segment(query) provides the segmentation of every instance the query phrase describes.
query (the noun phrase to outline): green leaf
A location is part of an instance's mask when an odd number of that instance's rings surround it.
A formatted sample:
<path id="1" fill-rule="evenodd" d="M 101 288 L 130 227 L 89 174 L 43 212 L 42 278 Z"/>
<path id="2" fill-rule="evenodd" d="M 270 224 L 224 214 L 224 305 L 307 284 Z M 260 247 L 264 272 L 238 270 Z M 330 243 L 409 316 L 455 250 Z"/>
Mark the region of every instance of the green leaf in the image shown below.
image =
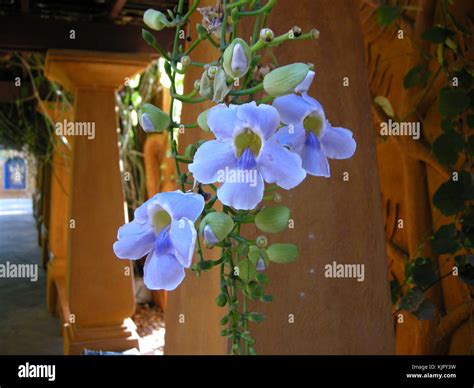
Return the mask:
<path id="1" fill-rule="evenodd" d="M 216 265 L 214 261 L 210 260 L 202 260 L 204 261 L 199 261 L 196 263 L 196 267 L 201 270 L 205 271 L 210 269 L 214 267 Z"/>
<path id="2" fill-rule="evenodd" d="M 474 245 L 474 208 L 470 208 L 470 209 L 466 211 L 462 218 L 462 226 L 461 231 L 464 238 L 468 240 L 470 246 Z M 464 241 L 464 245 L 467 246 L 466 241 Z"/>
<path id="3" fill-rule="evenodd" d="M 462 68 L 462 69 L 455 73 L 454 75 L 458 80 L 458 87 L 465 89 L 470 89 L 472 85 L 473 79 L 472 75 L 469 72 L 466 68 Z"/>
<path id="4" fill-rule="evenodd" d="M 474 156 L 474 135 L 472 135 L 468 138 L 467 143 L 466 150 L 468 155 L 473 156 Z"/>
<path id="5" fill-rule="evenodd" d="M 459 267 L 459 272 L 458 274 L 462 281 L 467 284 L 471 286 L 474 286 L 474 267 L 472 264 L 473 260 L 474 260 L 472 255 L 471 254 L 471 259 L 463 265 Z"/>
<path id="6" fill-rule="evenodd" d="M 268 233 L 278 233 L 284 231 L 288 226 L 290 215 L 290 210 L 288 207 L 281 205 L 277 205 L 275 206 L 268 206 L 263 209 L 256 215 L 255 220 L 255 224 L 259 230 Z"/>
<path id="7" fill-rule="evenodd" d="M 434 251 L 438 254 L 451 254 L 456 252 L 459 248 L 459 244 L 457 240 L 457 233 L 456 228 L 454 223 L 450 224 L 444 225 L 439 228 L 434 235 L 432 246 Z"/>
<path id="8" fill-rule="evenodd" d="M 247 288 L 247 292 L 250 298 L 256 300 L 256 299 L 260 299 L 264 294 L 264 288 L 258 283 L 254 281 L 253 281 L 248 284 Z"/>
<path id="9" fill-rule="evenodd" d="M 472 115 L 468 115 L 466 119 L 466 122 L 469 128 L 474 128 L 474 115 L 470 114 Z"/>
<path id="10" fill-rule="evenodd" d="M 256 267 L 250 260 L 246 259 L 241 261 L 237 264 L 239 270 L 239 274 L 238 276 L 244 283 L 248 283 L 253 280 L 254 280 L 257 272 L 256 271 Z"/>
<path id="11" fill-rule="evenodd" d="M 444 43 L 447 38 L 453 34 L 454 33 L 450 30 L 442 27 L 437 26 L 427 29 L 422 35 L 422 39 L 438 44 Z"/>
<path id="12" fill-rule="evenodd" d="M 437 308 L 431 300 L 425 299 L 421 304 L 417 310 L 413 312 L 413 315 L 415 315 L 417 319 L 422 320 L 430 320 L 435 318 L 437 312 Z"/>
<path id="13" fill-rule="evenodd" d="M 414 287 L 409 289 L 407 293 L 402 297 L 399 303 L 399 308 L 407 311 L 412 312 L 417 310 L 421 304 L 423 300 L 423 292 L 419 287 Z"/>
<path id="14" fill-rule="evenodd" d="M 412 271 L 416 261 L 412 260 L 411 261 L 407 261 L 405 264 L 404 272 L 405 278 L 406 283 L 411 283 L 413 282 L 412 277 Z"/>
<path id="15" fill-rule="evenodd" d="M 216 297 L 216 302 L 217 306 L 222 307 L 226 305 L 227 301 L 227 297 L 224 293 L 220 294 Z"/>
<path id="16" fill-rule="evenodd" d="M 392 105 L 388 99 L 389 98 L 387 98 L 383 96 L 379 96 L 375 97 L 374 102 L 376 104 L 383 110 L 386 115 L 392 118 L 394 118 L 395 114 Z"/>
<path id="17" fill-rule="evenodd" d="M 197 123 L 200 128 L 207 132 L 210 132 L 210 129 L 207 123 L 208 117 L 208 115 L 210 111 L 210 109 L 207 109 L 199 114 L 197 119 Z"/>
<path id="18" fill-rule="evenodd" d="M 240 256 L 247 256 L 249 253 L 250 245 L 246 242 L 239 242 L 238 249 L 237 247 L 237 251 L 239 255 Z"/>
<path id="19" fill-rule="evenodd" d="M 461 88 L 449 89 L 451 88 L 444 88 L 440 91 L 439 98 L 439 111 L 442 116 L 455 116 L 460 114 L 466 110 L 469 107 L 470 99 L 466 90 Z"/>
<path id="20" fill-rule="evenodd" d="M 432 149 L 433 153 L 440 163 L 449 166 L 454 165 L 458 159 L 460 151 L 464 148 L 464 140 L 462 136 L 458 132 L 452 131 L 441 133 L 441 135 L 433 142 Z"/>
<path id="21" fill-rule="evenodd" d="M 255 340 L 251 337 L 250 332 L 246 331 L 245 331 L 241 333 L 240 334 L 240 338 L 246 342 L 253 345 L 254 343 L 255 345 Z"/>
<path id="22" fill-rule="evenodd" d="M 401 287 L 399 281 L 396 279 L 395 279 L 390 282 L 391 296 L 392 304 L 395 305 L 399 299 L 400 297 L 401 291 Z"/>
<path id="23" fill-rule="evenodd" d="M 441 121 L 441 128 L 444 132 L 453 131 L 454 129 L 454 127 L 453 122 L 451 118 L 446 118 Z"/>
<path id="24" fill-rule="evenodd" d="M 382 27 L 391 25 L 396 19 L 400 17 L 402 11 L 401 8 L 395 5 L 382 5 L 377 8 L 375 16 L 377 21 L 378 25 Z"/>
<path id="25" fill-rule="evenodd" d="M 269 280 L 269 278 L 265 275 L 262 273 L 258 272 L 256 275 L 256 279 L 259 283 L 264 284 L 268 284 Z"/>
<path id="26" fill-rule="evenodd" d="M 425 66 L 415 66 L 407 72 L 404 78 L 403 84 L 405 89 L 408 89 L 417 86 L 424 86 L 429 78 L 430 77 L 430 73 Z"/>
<path id="27" fill-rule="evenodd" d="M 253 312 L 252 312 L 248 314 L 248 320 L 254 322 L 259 323 L 266 319 L 265 315 L 259 313 Z"/>
<path id="28" fill-rule="evenodd" d="M 264 295 L 260 297 L 260 301 L 265 302 L 272 302 L 273 300 L 273 299 L 272 295 Z"/>
<path id="29" fill-rule="evenodd" d="M 221 329 L 220 335 L 223 336 L 229 336 L 233 334 L 233 330 L 230 328 L 226 328 L 222 330 Z"/>
<path id="30" fill-rule="evenodd" d="M 276 243 L 278 244 L 273 244 L 268 247 L 267 252 L 270 261 L 277 263 L 288 263 L 296 260 L 299 254 L 297 245 L 292 244 Z"/>
<path id="31" fill-rule="evenodd" d="M 433 261 L 428 258 L 418 258 L 415 260 L 415 264 L 412 269 L 412 276 L 414 284 L 422 289 L 431 285 L 438 279 L 435 271 L 435 267 Z"/>
<path id="32" fill-rule="evenodd" d="M 223 317 L 220 321 L 220 325 L 224 326 L 225 325 L 229 322 L 229 316 L 227 315 Z"/>
<path id="33" fill-rule="evenodd" d="M 443 215 L 450 216 L 455 214 L 464 210 L 464 205 L 465 201 L 470 199 L 473 193 L 471 181 L 470 174 L 464 171 L 460 171 L 458 181 L 449 180 L 448 182 L 443 183 L 433 196 L 433 204 L 441 211 Z"/>

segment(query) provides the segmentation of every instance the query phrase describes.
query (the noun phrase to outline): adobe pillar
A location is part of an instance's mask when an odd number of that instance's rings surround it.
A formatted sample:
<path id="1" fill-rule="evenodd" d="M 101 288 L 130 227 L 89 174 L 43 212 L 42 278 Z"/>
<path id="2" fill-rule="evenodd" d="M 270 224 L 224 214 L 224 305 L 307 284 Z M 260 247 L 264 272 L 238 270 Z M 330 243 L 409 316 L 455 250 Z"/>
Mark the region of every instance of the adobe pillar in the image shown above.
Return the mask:
<path id="1" fill-rule="evenodd" d="M 47 55 L 45 72 L 48 77 L 75 93 L 74 122 L 95 128 L 94 136 L 76 135 L 73 142 L 68 214 L 68 247 L 65 282 L 65 295 L 67 312 L 62 312 L 67 319 L 65 323 L 65 354 L 79 354 L 85 349 L 123 350 L 137 346 L 137 341 L 133 331 L 125 324 L 134 311 L 133 271 L 129 261 L 118 260 L 113 253 L 112 246 L 116 238 L 118 228 L 126 219 L 121 173 L 119 167 L 119 155 L 114 91 L 125 82 L 125 77 L 131 77 L 147 65 L 149 58 L 128 55 L 73 51 L 50 51 Z"/>

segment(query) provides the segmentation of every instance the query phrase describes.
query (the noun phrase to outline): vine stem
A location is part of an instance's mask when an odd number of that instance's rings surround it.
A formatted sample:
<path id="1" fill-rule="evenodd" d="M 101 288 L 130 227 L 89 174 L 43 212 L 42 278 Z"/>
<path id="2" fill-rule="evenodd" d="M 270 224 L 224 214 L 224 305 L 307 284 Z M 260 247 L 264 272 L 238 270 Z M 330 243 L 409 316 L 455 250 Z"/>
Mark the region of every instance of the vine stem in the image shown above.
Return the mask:
<path id="1" fill-rule="evenodd" d="M 176 88 L 175 84 L 176 78 L 176 71 L 178 51 L 179 33 L 181 28 L 178 25 L 176 28 L 174 40 L 173 45 L 172 57 L 170 61 L 173 69 L 170 79 L 171 83 L 171 98 L 169 116 L 173 119 L 173 115 L 176 92 Z M 172 119 L 171 122 L 168 129 L 169 129 L 170 145 L 174 161 L 176 172 L 177 178 L 177 182 L 180 187 L 181 191 L 185 192 L 185 184 L 179 179 L 181 175 L 180 165 L 177 156 L 178 156 L 177 143 L 175 137 L 175 124 Z M 177 11 L 178 11 L 178 15 L 181 15 L 183 10 L 184 4 L 184 0 L 179 0 Z"/>

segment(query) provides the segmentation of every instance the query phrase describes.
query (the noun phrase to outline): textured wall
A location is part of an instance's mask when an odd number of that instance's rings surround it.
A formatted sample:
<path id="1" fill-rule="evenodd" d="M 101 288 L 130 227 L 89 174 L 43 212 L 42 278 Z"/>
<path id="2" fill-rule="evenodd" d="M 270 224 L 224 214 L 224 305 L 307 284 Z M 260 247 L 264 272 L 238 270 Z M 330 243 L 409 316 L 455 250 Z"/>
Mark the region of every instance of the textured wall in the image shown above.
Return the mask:
<path id="1" fill-rule="evenodd" d="M 347 0 L 325 1 L 304 1 L 279 0 L 268 24 L 278 34 L 288 31 L 295 24 L 306 30 L 315 26 L 322 33 L 318 42 L 297 42 L 283 46 L 277 52 L 281 64 L 299 61 L 314 62 L 317 74 L 311 93 L 325 106 L 328 117 L 334 125 L 352 128 L 359 148 L 351 160 L 331 162 L 332 179 L 311 177 L 291 193 L 282 192 L 285 203 L 291 207 L 296 228 L 276 237 L 281 241 L 293 242 L 300 246 L 301 253 L 299 261 L 285 266 L 272 265 L 267 272 L 270 278 L 269 293 L 273 294 L 275 300 L 269 304 L 260 304 L 254 309 L 267 315 L 268 320 L 251 328 L 257 341 L 256 350 L 261 354 L 383 354 L 394 353 L 393 332 L 390 308 L 381 201 L 374 138 L 371 128 L 370 103 L 364 59 L 364 50 L 355 2 Z M 170 295 L 167 314 L 166 354 L 211 353 L 226 353 L 226 345 L 218 334 L 218 320 L 225 312 L 214 305 L 214 297 L 218 292 L 217 270 L 197 280 L 190 273 L 183 285 Z M 325 279 L 323 266 L 331 262 L 365 264 L 365 281 L 359 283 L 354 279 Z M 185 119 L 192 120 L 202 106 L 185 107 Z M 202 50 L 192 58 L 198 61 L 209 60 L 214 55 L 208 50 Z M 181 141 L 185 142 L 195 139 L 197 135 L 188 132 Z M 196 73 L 186 79 L 188 88 L 200 74 Z M 187 323 L 179 324 L 178 314 L 185 314 Z M 343 87 L 343 77 L 349 77 L 349 87 Z M 343 172 L 349 172 L 349 181 L 343 181 Z M 294 323 L 289 323 L 289 314 L 294 315 Z"/>

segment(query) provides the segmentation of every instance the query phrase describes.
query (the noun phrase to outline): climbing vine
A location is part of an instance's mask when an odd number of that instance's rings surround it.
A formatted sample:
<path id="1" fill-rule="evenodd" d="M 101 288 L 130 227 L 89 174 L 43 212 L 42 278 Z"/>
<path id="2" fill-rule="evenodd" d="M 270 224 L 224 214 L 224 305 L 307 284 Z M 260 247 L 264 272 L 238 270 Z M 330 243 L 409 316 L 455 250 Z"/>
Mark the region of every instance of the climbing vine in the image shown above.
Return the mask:
<path id="1" fill-rule="evenodd" d="M 432 198 L 432 203 L 449 222 L 434 228 L 433 233 L 420 243 L 417 253 L 406 262 L 403 282 L 396 279 L 391 282 L 392 301 L 397 311 L 404 310 L 410 312 L 419 319 L 433 319 L 437 313 L 436 305 L 427 297 L 427 291 L 447 276 L 457 276 L 459 280 L 470 286 L 474 286 L 474 206 L 473 160 L 474 148 L 474 67 L 472 59 L 472 28 L 459 22 L 451 10 L 452 5 L 449 1 L 441 0 L 439 4 L 439 22 L 426 28 L 420 37 L 424 44 L 416 48 L 420 49 L 419 62 L 405 74 L 402 88 L 419 90 L 420 96 L 414 107 L 403 117 L 397 117 L 389 100 L 383 96 L 376 97 L 374 102 L 386 116 L 398 122 L 402 122 L 413 115 L 423 122 L 423 106 L 435 104 L 440 116 L 439 126 L 442 133 L 430 144 L 431 154 L 441 166 L 440 169 L 448 172 L 448 179 L 437 189 Z M 394 25 L 399 29 L 398 22 L 403 18 L 413 21 L 410 15 L 421 11 L 418 7 L 402 6 L 397 4 L 386 4 L 379 6 L 376 12 L 377 23 L 382 27 Z M 443 255 L 443 259 L 453 261 L 452 271 L 440 273 L 436 261 L 429 257 L 420 256 L 421 247 L 429 241 L 435 254 Z M 429 100 L 431 95 L 435 95 L 434 100 Z"/>

